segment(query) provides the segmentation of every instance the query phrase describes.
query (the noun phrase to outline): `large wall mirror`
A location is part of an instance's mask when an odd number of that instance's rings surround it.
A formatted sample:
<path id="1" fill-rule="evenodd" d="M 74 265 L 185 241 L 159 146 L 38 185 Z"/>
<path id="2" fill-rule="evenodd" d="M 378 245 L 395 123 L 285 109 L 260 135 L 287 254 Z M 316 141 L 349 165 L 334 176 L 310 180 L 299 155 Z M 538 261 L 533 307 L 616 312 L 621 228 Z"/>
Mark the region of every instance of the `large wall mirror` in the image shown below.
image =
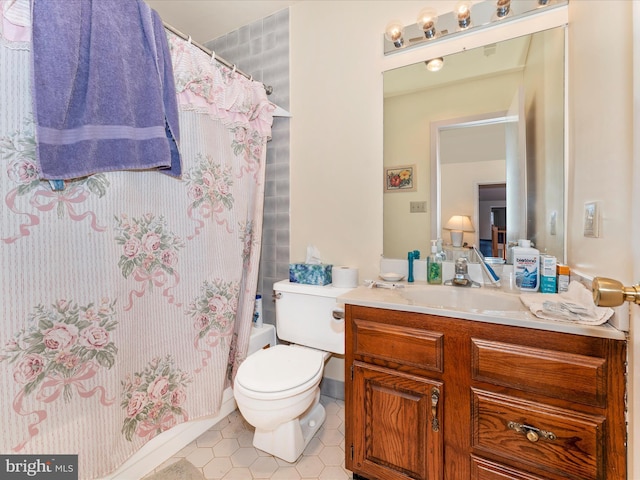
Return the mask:
<path id="1" fill-rule="evenodd" d="M 384 72 L 384 156 L 385 176 L 396 167 L 410 166 L 413 177 L 410 189 L 384 189 L 384 257 L 405 259 L 407 251 L 418 249 L 428 255 L 430 240 L 442 238 L 445 244 L 450 242 L 450 232 L 443 228 L 453 215 L 468 215 L 475 231 L 464 233 L 464 242 L 477 245 L 486 254 L 492 254 L 492 240 L 498 240 L 501 246 L 527 237 L 544 253 L 554 255 L 561 261 L 565 260 L 565 49 L 566 27 L 559 27 L 445 56 L 443 68 L 436 72 L 428 70 L 424 62 Z"/>

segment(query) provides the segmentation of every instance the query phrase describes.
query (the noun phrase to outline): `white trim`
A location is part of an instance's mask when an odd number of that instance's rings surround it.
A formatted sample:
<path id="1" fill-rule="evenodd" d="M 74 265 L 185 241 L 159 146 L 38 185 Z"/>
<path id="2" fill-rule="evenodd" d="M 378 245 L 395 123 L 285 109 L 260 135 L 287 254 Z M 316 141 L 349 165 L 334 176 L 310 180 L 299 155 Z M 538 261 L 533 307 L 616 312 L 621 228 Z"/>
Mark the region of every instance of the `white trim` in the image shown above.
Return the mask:
<path id="1" fill-rule="evenodd" d="M 640 249 L 637 244 L 640 233 L 640 208 L 637 204 L 640 200 L 640 191 L 637 187 L 640 183 L 640 138 L 637 132 L 640 122 L 640 51 L 638 47 L 640 39 L 640 4 L 632 1 L 632 59 L 633 63 L 632 78 L 633 110 L 633 140 L 632 173 L 631 206 L 629 219 L 631 226 L 631 245 L 632 279 L 624 279 L 638 282 L 640 278 Z M 640 347 L 640 306 L 631 304 L 629 321 L 631 325 L 628 347 L 627 421 L 628 427 L 627 457 L 628 461 L 627 470 L 627 478 L 640 478 L 640 458 L 637 454 L 640 441 Z"/>
<path id="2" fill-rule="evenodd" d="M 497 123 L 506 123 L 511 121 L 508 111 L 498 111 L 479 114 L 463 116 L 430 122 L 430 147 L 431 151 L 430 170 L 431 172 L 430 197 L 432 208 L 430 218 L 431 234 L 436 238 L 442 238 L 442 226 L 441 205 L 442 201 L 441 184 L 440 132 L 454 128 L 479 126 Z M 474 219 L 474 225 L 478 226 L 478 221 L 477 200 L 478 196 L 476 191 L 474 204 L 476 203 Z M 479 238 L 476 234 L 476 243 L 479 247 Z"/>

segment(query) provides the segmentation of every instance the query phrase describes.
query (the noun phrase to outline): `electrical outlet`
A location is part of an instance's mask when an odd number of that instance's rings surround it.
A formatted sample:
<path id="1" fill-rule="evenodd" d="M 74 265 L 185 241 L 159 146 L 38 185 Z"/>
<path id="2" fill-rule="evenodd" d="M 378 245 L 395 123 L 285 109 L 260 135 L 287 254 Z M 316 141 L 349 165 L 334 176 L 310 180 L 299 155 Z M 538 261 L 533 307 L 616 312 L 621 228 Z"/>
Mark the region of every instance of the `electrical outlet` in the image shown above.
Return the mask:
<path id="1" fill-rule="evenodd" d="M 549 234 L 552 235 L 556 235 L 557 217 L 557 213 L 558 212 L 554 211 L 551 213 L 550 220 L 550 227 Z"/>
<path id="2" fill-rule="evenodd" d="M 411 201 L 410 204 L 410 213 L 426 213 L 427 203 L 426 201 Z"/>

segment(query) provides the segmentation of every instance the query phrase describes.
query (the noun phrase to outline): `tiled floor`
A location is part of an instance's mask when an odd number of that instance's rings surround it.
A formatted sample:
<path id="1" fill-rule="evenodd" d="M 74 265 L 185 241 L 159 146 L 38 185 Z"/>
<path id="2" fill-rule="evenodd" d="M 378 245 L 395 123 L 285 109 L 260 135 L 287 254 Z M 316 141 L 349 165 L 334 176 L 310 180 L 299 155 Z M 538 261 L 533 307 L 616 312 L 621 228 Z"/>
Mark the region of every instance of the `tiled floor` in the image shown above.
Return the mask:
<path id="1" fill-rule="evenodd" d="M 300 480 L 304 479 L 335 480 L 352 479 L 351 472 L 344 469 L 344 401 L 322 395 L 321 402 L 326 408 L 327 418 L 296 463 L 291 464 L 256 449 L 252 445 L 253 427 L 246 423 L 238 411 L 232 413 L 155 470 L 158 471 L 183 458 L 187 460 L 202 471 L 205 479 L 244 480 L 260 479 L 283 480 Z"/>

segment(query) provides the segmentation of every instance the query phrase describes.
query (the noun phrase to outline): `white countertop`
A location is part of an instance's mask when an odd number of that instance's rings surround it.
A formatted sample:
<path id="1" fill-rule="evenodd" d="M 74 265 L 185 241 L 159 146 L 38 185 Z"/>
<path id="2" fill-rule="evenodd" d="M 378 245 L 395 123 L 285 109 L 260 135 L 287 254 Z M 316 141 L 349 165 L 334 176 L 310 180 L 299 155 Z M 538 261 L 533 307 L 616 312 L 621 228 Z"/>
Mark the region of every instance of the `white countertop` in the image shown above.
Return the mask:
<path id="1" fill-rule="evenodd" d="M 410 284 L 401 281 L 402 287 L 395 289 L 360 286 L 338 297 L 338 302 L 354 305 L 436 315 L 497 324 L 530 328 L 565 333 L 620 340 L 626 340 L 626 334 L 607 323 L 600 325 L 587 325 L 564 321 L 553 321 L 541 319 L 532 314 L 519 300 L 519 295 L 485 287 L 478 289 L 438 285 L 429 285 L 424 282 L 417 282 Z M 451 301 L 446 305 L 447 299 L 453 295 L 466 295 L 465 291 L 470 291 L 471 295 L 478 295 L 482 289 L 482 297 L 488 299 L 495 299 L 497 305 L 509 305 L 509 310 L 497 310 L 470 308 L 462 301 Z M 415 298 L 420 291 L 432 294 L 426 296 L 435 297 L 443 301 L 424 300 Z M 454 293 L 449 289 L 455 289 Z"/>

